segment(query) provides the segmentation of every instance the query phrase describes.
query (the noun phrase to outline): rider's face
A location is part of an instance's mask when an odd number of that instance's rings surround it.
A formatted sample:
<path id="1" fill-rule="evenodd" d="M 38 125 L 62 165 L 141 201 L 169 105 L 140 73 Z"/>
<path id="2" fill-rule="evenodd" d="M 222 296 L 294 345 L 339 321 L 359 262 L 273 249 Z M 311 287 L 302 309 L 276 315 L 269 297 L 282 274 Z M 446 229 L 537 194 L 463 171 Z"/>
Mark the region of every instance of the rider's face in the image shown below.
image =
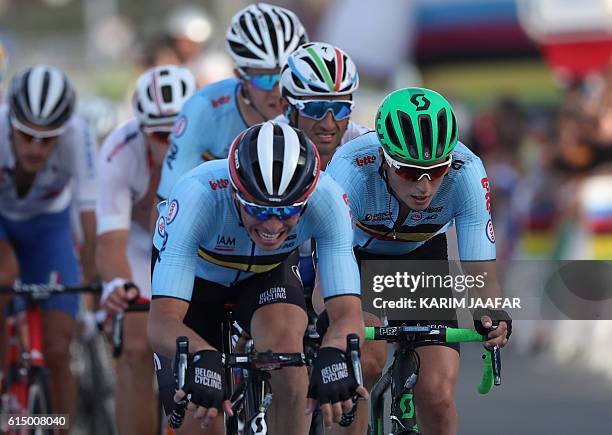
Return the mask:
<path id="1" fill-rule="evenodd" d="M 299 114 L 297 118 L 297 123 L 294 127 L 301 129 L 306 135 L 315 145 L 321 155 L 328 155 L 333 154 L 335 150 L 339 145 L 348 125 L 350 117 L 340 120 L 336 120 L 331 112 L 327 112 L 323 119 L 318 120 Z M 330 101 L 333 100 L 350 100 L 352 96 L 328 96 L 326 97 L 299 97 L 298 99 L 311 101 L 316 100 Z M 287 102 L 283 99 L 284 105 Z"/>
<path id="2" fill-rule="evenodd" d="M 445 176 L 431 179 L 427 176 L 423 176 L 420 180 L 414 181 L 403 178 L 396 174 L 394 168 L 389 166 L 385 161 L 383 165 L 387 175 L 389 185 L 398 198 L 411 209 L 419 211 L 424 210 L 429 206 L 434 196 L 440 187 Z"/>
<path id="3" fill-rule="evenodd" d="M 285 220 L 281 220 L 274 216 L 264 221 L 259 220 L 249 214 L 245 211 L 243 206 L 239 204 L 238 206 L 243 223 L 250 237 L 257 246 L 265 250 L 274 250 L 279 249 L 299 220 L 299 214 Z"/>
<path id="4" fill-rule="evenodd" d="M 281 114 L 280 95 L 279 87 L 278 83 L 270 90 L 259 89 L 253 82 L 252 80 L 244 79 L 242 81 L 248 96 L 253 106 L 264 116 L 269 120 L 273 119 Z M 244 68 L 244 71 L 250 76 L 277 74 L 280 72 L 280 68 L 269 69 L 261 68 Z"/>
<path id="5" fill-rule="evenodd" d="M 13 136 L 14 149 L 17 161 L 24 171 L 30 173 L 35 173 L 44 167 L 55 148 L 59 136 L 55 136 L 46 138 L 37 138 L 14 127 L 12 128 Z M 44 132 L 46 129 L 30 124 L 24 124 L 30 129 Z"/>
<path id="6" fill-rule="evenodd" d="M 171 126 L 169 125 L 158 131 L 153 131 L 143 132 L 149 145 L 152 160 L 155 167 L 160 167 L 163 162 L 169 146 L 170 136 L 171 131 L 167 131 Z"/>

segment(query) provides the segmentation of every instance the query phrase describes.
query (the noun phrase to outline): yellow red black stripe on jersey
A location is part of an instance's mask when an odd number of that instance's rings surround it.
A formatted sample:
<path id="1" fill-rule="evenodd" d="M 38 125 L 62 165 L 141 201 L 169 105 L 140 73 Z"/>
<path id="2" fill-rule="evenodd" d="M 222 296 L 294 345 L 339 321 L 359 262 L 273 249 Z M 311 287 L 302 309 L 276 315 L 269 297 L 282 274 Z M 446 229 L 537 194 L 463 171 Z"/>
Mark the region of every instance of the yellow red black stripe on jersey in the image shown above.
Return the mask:
<path id="1" fill-rule="evenodd" d="M 262 273 L 270 271 L 280 265 L 293 251 L 272 255 L 260 255 L 256 256 L 244 255 L 233 255 L 221 254 L 217 252 L 208 250 L 200 246 L 198 252 L 199 257 L 204 260 L 219 266 L 247 272 Z"/>
<path id="2" fill-rule="evenodd" d="M 440 229 L 444 227 L 444 224 L 425 224 L 410 226 L 406 225 L 395 229 L 395 238 L 393 230 L 383 225 L 369 225 L 357 220 L 356 222 L 357 227 L 369 235 L 379 240 L 409 242 L 420 242 L 428 240 L 435 236 Z"/>
<path id="3" fill-rule="evenodd" d="M 201 154 L 202 161 L 210 161 L 219 159 L 219 158 L 210 153 L 206 151 Z"/>

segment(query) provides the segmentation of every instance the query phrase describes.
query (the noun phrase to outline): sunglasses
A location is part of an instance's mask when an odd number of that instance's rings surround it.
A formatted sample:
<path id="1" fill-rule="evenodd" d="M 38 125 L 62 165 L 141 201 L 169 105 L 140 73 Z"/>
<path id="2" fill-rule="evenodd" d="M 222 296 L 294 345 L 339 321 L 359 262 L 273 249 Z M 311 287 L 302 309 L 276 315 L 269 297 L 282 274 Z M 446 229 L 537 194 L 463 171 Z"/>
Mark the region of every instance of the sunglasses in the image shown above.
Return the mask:
<path id="1" fill-rule="evenodd" d="M 49 142 L 56 139 L 64 133 L 66 127 L 62 127 L 52 130 L 46 130 L 44 131 L 36 130 L 27 126 L 22 123 L 14 117 L 10 117 L 11 126 L 19 132 L 26 140 L 31 141 L 35 140 L 39 142 Z"/>
<path id="2" fill-rule="evenodd" d="M 289 219 L 297 215 L 305 208 L 306 201 L 288 206 L 276 207 L 269 207 L 257 205 L 249 202 L 242 199 L 238 193 L 236 193 L 236 198 L 243 207 L 247 214 L 261 221 L 265 221 L 274 216 L 275 217 L 282 221 Z"/>
<path id="3" fill-rule="evenodd" d="M 403 179 L 416 182 L 426 176 L 428 177 L 430 181 L 437 179 L 445 175 L 452 162 L 452 156 L 449 156 L 448 160 L 435 165 L 426 167 L 398 162 L 392 158 L 383 150 L 383 154 L 388 165 L 393 168 L 396 174 Z"/>
<path id="4" fill-rule="evenodd" d="M 249 81 L 253 87 L 257 89 L 270 92 L 277 86 L 280 80 L 280 73 L 266 74 L 252 74 L 250 75 L 245 73 L 241 75 L 244 79 Z"/>
<path id="5" fill-rule="evenodd" d="M 294 105 L 301 115 L 320 122 L 330 111 L 337 122 L 345 119 L 351 115 L 354 105 L 354 101 L 342 100 L 297 100 L 291 99 L 291 104 Z"/>

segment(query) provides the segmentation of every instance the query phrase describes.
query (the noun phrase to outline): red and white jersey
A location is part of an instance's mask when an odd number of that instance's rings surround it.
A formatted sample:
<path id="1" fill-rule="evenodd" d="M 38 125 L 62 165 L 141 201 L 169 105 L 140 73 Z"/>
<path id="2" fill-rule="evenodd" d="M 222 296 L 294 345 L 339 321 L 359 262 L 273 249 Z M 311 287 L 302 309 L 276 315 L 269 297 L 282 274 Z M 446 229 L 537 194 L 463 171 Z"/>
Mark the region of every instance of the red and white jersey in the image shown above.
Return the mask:
<path id="1" fill-rule="evenodd" d="M 42 214 L 59 212 L 67 208 L 74 198 L 79 211 L 95 210 L 97 185 L 96 166 L 96 153 L 97 145 L 89 127 L 83 119 L 73 116 L 68 123 L 67 128 L 58 140 L 53 151 L 44 167 L 37 172 L 31 187 L 24 197 L 18 198 L 14 178 L 16 162 L 12 140 L 12 133 L 7 106 L 0 106 L 0 203 L 4 204 L 0 211 L 1 216 L 11 220 L 20 221 Z"/>
<path id="2" fill-rule="evenodd" d="M 132 118 L 115 129 L 105 140 L 100 150 L 98 159 L 99 185 L 99 195 L 96 209 L 97 221 L 97 233 L 100 234 L 115 230 L 130 230 L 132 220 L 136 221 L 144 228 L 148 228 L 148 218 L 138 219 L 138 213 L 135 209 L 147 195 L 151 178 L 151 163 L 148 145 L 136 119 Z M 152 209 L 152 200 L 147 204 L 141 204 L 147 213 Z"/>

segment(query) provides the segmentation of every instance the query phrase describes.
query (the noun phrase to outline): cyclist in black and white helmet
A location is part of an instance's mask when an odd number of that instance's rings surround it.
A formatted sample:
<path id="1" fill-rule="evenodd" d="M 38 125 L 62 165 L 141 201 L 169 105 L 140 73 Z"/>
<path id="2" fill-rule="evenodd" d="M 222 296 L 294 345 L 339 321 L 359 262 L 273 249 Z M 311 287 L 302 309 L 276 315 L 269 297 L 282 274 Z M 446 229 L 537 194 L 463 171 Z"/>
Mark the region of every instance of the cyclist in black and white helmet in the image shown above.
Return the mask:
<path id="1" fill-rule="evenodd" d="M 106 311 L 113 314 L 123 312 L 129 300 L 139 297 L 147 301 L 150 299 L 150 243 L 149 216 L 172 126 L 183 104 L 195 91 L 195 78 L 187 68 L 171 65 L 162 65 L 146 71 L 138 78 L 133 98 L 134 118 L 116 128 L 107 138 L 101 148 L 98 165 L 100 179 L 97 207 L 97 263 L 104 286 L 102 304 Z M 125 316 L 124 352 L 117 362 L 117 374 L 120 385 L 131 385 L 117 396 L 116 405 L 117 422 L 121 433 L 130 434 L 155 434 L 155 396 L 151 379 L 153 372 L 153 362 L 146 338 L 147 313 L 128 312 Z M 126 289 L 126 282 L 134 283 L 136 288 Z"/>
<path id="2" fill-rule="evenodd" d="M 238 135 L 231 146 L 228 159 L 203 163 L 180 179 L 172 190 L 168 203 L 162 205 L 155 238 L 154 265 L 148 339 L 157 355 L 157 375 L 161 398 L 167 413 L 172 410 L 175 390 L 171 365 L 177 336 L 189 335 L 192 359 L 183 388 L 174 397 L 180 400 L 189 393 L 189 404 L 181 434 L 223 434 L 222 411 L 231 414 L 221 360 L 223 305 L 230 300 L 236 303 L 236 321 L 252 335 L 257 348 L 281 352 L 301 352 L 308 319 L 302 284 L 296 269 L 295 248 L 309 238 L 316 240 L 325 302 L 331 322 L 312 367 L 309 388 L 306 367 L 287 368 L 273 372 L 269 381 L 274 395 L 267 421 L 270 434 L 303 435 L 308 432 L 309 418 L 304 411 L 318 401 L 327 427 L 339 421 L 342 409 L 350 410 L 353 394 L 368 395 L 345 360 L 346 335 L 363 331 L 358 273 L 352 251 L 351 213 L 345 202 L 346 196 L 329 176 L 320 171 L 320 158 L 314 145 L 302 132 L 284 123 L 265 122 L 251 127 Z M 202 382 L 200 372 L 219 382 Z M 200 422 L 208 428 L 201 431 Z"/>
<path id="3" fill-rule="evenodd" d="M 41 283 L 56 282 L 72 286 L 90 282 L 95 276 L 94 262 L 96 177 L 95 162 L 96 144 L 87 123 L 73 114 L 76 97 L 72 84 L 66 75 L 56 68 L 44 65 L 36 65 L 20 72 L 13 77 L 8 90 L 6 104 L 0 107 L 0 203 L 4 205 L 0 208 L 0 286 L 11 286 L 18 278 L 24 283 Z M 69 347 L 74 330 L 79 301 L 78 294 L 63 294 L 52 297 L 43 303 L 43 340 L 45 344 L 45 358 L 50 371 L 50 392 L 53 399 L 53 413 L 70 414 L 74 408 L 75 385 L 70 368 L 70 356 Z M 80 258 L 81 268 L 75 255 L 70 213 L 73 202 L 80 218 L 84 236 Z M 3 327 L 3 317 L 8 299 L 0 296 L 0 331 Z M 23 310 L 22 301 L 16 300 L 18 307 Z"/>
<path id="4" fill-rule="evenodd" d="M 290 53 L 307 40 L 306 32 L 295 14 L 287 9 L 263 3 L 252 4 L 233 15 L 227 34 L 227 48 L 235 63 L 236 78 L 220 81 L 206 86 L 186 103 L 176 124 L 170 147 L 162 173 L 162 178 L 157 195 L 163 199 L 168 197 L 171 189 L 180 176 L 205 160 L 226 158 L 232 140 L 240 132 L 251 125 L 275 118 L 281 113 L 279 85 L 281 67 Z"/>

